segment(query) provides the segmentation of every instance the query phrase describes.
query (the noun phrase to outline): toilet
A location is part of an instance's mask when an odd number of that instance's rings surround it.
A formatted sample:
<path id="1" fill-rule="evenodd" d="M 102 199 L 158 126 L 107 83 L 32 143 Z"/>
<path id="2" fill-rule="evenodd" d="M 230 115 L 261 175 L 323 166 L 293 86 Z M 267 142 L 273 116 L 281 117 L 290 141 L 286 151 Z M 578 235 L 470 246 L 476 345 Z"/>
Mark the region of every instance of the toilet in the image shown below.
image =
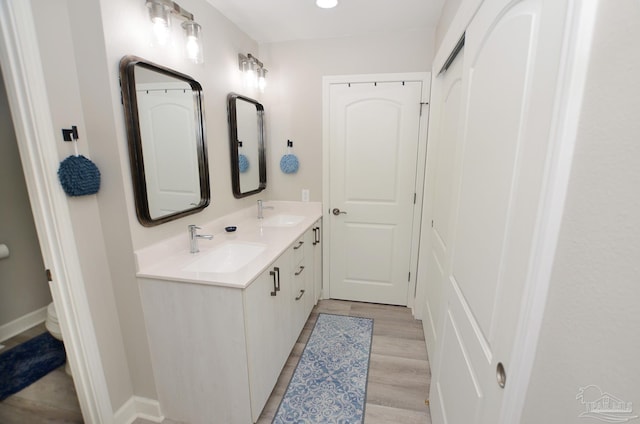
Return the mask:
<path id="1" fill-rule="evenodd" d="M 62 335 L 54 303 L 52 301 L 47 308 L 47 317 L 45 323 L 45 327 L 54 338 L 58 340 L 63 341 Z M 70 376 L 72 376 L 68 361 L 65 361 L 65 372 Z"/>

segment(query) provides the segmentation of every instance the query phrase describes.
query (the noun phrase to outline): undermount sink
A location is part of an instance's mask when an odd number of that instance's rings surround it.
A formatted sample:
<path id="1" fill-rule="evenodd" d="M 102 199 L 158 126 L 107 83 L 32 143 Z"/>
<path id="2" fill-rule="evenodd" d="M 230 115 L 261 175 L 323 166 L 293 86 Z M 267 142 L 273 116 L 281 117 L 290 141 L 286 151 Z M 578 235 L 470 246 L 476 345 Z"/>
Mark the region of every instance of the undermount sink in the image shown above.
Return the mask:
<path id="1" fill-rule="evenodd" d="M 278 214 L 264 219 L 262 222 L 262 226 L 271 227 L 290 227 L 294 226 L 298 224 L 304 220 L 304 216 L 296 215 Z"/>
<path id="2" fill-rule="evenodd" d="M 183 271 L 192 272 L 231 273 L 235 272 L 246 265 L 263 252 L 267 246 L 261 243 L 235 242 L 226 242 L 213 250 L 209 252 L 202 252 L 200 258 L 183 268 Z"/>

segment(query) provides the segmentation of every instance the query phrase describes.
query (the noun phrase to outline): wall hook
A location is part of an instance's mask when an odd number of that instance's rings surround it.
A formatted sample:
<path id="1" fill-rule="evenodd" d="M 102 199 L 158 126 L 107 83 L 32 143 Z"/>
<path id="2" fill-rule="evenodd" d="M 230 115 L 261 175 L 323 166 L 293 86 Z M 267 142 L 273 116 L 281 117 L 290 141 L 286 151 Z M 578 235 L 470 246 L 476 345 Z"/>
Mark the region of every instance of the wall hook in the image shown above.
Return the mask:
<path id="1" fill-rule="evenodd" d="M 79 139 L 78 134 L 77 126 L 72 126 L 72 128 L 70 129 L 62 129 L 63 139 L 64 141 L 69 142 Z"/>

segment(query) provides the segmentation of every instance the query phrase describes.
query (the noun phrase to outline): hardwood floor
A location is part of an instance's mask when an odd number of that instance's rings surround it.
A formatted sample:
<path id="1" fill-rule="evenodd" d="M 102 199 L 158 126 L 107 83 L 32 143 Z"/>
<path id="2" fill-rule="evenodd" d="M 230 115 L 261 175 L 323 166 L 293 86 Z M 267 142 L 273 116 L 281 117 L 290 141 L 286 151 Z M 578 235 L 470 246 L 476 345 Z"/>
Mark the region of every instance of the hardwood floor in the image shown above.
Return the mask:
<path id="1" fill-rule="evenodd" d="M 430 370 L 421 322 L 413 319 L 408 308 L 402 307 L 333 300 L 322 300 L 313 310 L 286 364 L 258 422 L 262 424 L 271 423 L 315 323 L 319 313 L 328 313 L 373 318 L 374 325 L 365 417 L 365 424 L 413 423 L 431 424 L 429 409 L 424 403 L 428 396 L 430 377 Z M 64 366 L 0 403 L 0 424 L 83 423 L 77 399 L 71 378 L 64 373 Z M 37 327 L 3 343 L 7 349 L 42 332 L 43 328 Z M 143 419 L 136 419 L 133 424 L 152 424 Z M 175 421 L 165 420 L 163 424 L 173 424 Z"/>
<path id="2" fill-rule="evenodd" d="M 84 422 L 81 413 L 72 378 L 65 373 L 63 365 L 36 382 L 11 396 L 0 402 L 0 423 L 5 424 L 50 424 L 72 424 Z M 25 341 L 46 331 L 43 323 L 18 335 L 2 343 L 5 347 L 0 352 L 1 353 Z"/>

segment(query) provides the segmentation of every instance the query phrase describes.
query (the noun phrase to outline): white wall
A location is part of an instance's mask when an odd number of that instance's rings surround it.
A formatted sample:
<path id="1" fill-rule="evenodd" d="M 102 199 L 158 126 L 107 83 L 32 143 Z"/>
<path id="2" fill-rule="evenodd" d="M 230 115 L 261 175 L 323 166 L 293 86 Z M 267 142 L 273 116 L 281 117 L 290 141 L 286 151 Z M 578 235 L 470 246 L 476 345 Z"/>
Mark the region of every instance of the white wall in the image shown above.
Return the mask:
<path id="1" fill-rule="evenodd" d="M 243 92 L 237 58 L 238 53 L 258 50 L 257 44 L 204 0 L 181 0 L 180 5 L 194 14 L 197 22 L 201 24 L 204 41 L 204 65 L 194 65 L 183 57 L 180 21 L 174 20 L 174 34 L 177 40 L 175 48 L 165 49 L 151 46 L 151 27 L 147 9 L 142 2 L 135 0 L 102 0 L 101 5 L 102 24 L 104 31 L 104 47 L 106 51 L 106 78 L 110 88 L 111 110 L 110 115 L 115 128 L 114 138 L 110 144 L 116 143 L 119 153 L 119 163 L 113 165 L 120 171 L 126 198 L 133 248 L 137 249 L 179 233 L 185 233 L 188 224 L 206 222 L 255 202 L 254 197 L 238 200 L 233 197 L 231 186 L 229 142 L 227 119 L 226 96 L 231 90 L 256 98 L 256 92 Z M 204 109 L 211 184 L 211 205 L 200 213 L 152 228 L 143 227 L 138 223 L 135 213 L 129 166 L 124 116 L 120 98 L 120 90 L 118 82 L 118 63 L 124 55 L 135 55 L 189 75 L 202 84 L 204 95 Z"/>
<path id="2" fill-rule="evenodd" d="M 26 315 L 47 306 L 52 300 L 44 270 L 45 269 L 39 245 L 20 158 L 2 75 L 0 75 L 0 203 L 0 243 L 6 244 L 10 250 L 10 257 L 0 260 L 0 329 L 5 325 Z M 0 331 L 0 342 L 4 336 Z"/>
<path id="3" fill-rule="evenodd" d="M 575 399 L 579 388 L 591 384 L 627 402 L 633 402 L 634 415 L 640 415 L 640 336 L 640 181 L 640 50 L 637 45 L 640 34 L 640 3 L 636 0 L 600 0 L 590 65 L 569 189 L 542 331 L 522 422 L 526 424 L 551 423 L 582 423 L 601 422 L 591 418 L 577 418 L 586 408 Z"/>
<path id="4" fill-rule="evenodd" d="M 264 44 L 260 46 L 260 59 L 268 70 L 268 84 L 264 96 L 265 112 L 268 118 L 267 136 L 268 148 L 268 186 L 271 192 L 271 198 L 282 200 L 301 200 L 301 189 L 310 189 L 311 201 L 322 201 L 322 76 L 335 75 L 429 71 L 434 52 L 434 30 L 423 30 L 367 36 Z M 297 174 L 285 174 L 280 171 L 279 162 L 286 149 L 287 138 L 294 141 L 294 151 L 301 163 Z"/>

